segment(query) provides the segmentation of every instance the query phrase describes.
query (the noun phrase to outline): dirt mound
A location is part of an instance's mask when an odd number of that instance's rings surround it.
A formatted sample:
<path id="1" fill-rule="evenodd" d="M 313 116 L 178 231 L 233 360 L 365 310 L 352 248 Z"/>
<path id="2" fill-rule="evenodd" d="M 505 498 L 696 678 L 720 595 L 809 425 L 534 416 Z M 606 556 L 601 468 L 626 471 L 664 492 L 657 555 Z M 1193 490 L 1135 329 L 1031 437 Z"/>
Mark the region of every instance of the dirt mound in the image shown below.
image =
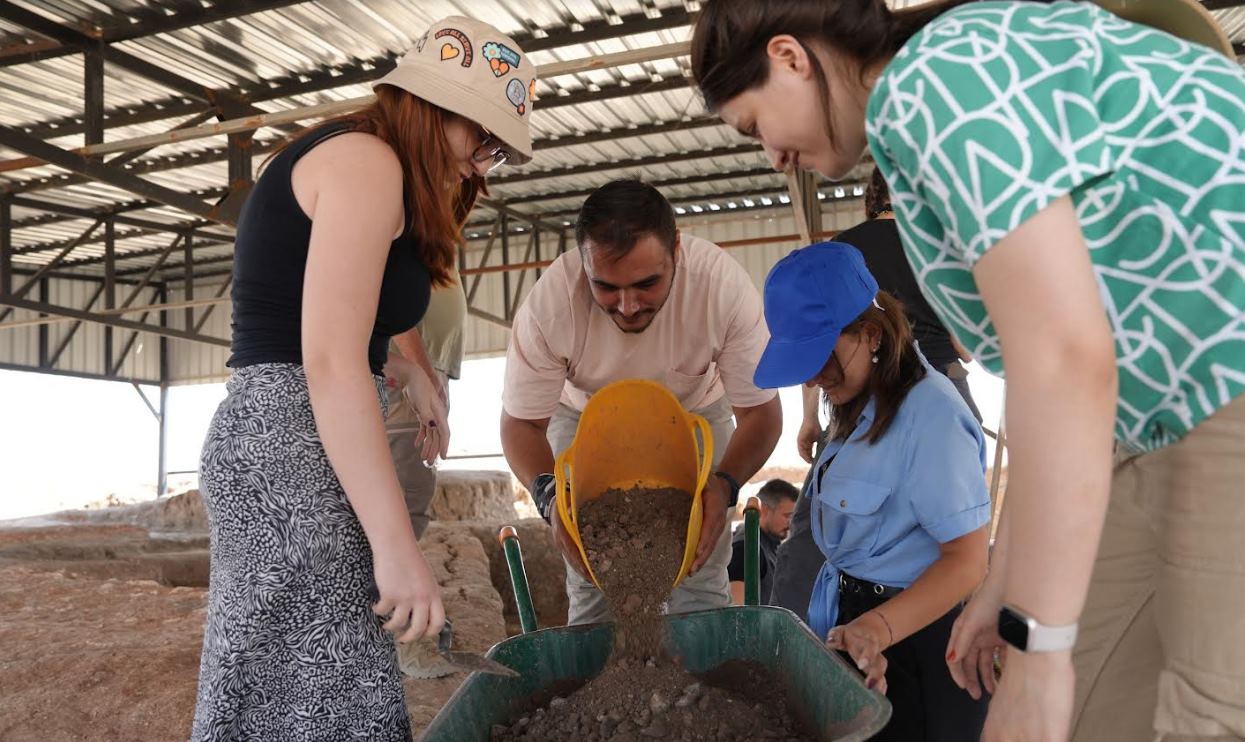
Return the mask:
<path id="1" fill-rule="evenodd" d="M 803 734 L 788 715 L 785 694 L 773 676 L 757 664 L 731 661 L 697 678 L 690 675 L 669 660 L 662 659 L 641 663 L 625 659 L 611 663 L 602 673 L 569 696 L 554 698 L 548 705 L 520 715 L 511 725 L 495 725 L 490 736 L 494 740 L 580 740 L 584 742 L 637 742 L 648 739 L 717 742 L 749 742 L 766 739 L 809 742 L 813 739 Z"/>
<path id="2" fill-rule="evenodd" d="M 206 613 L 206 589 L 168 586 L 185 582 L 208 583 L 206 550 L 160 552 L 142 527 L 120 524 L 86 524 L 0 532 L 0 645 L 4 651 L 0 680 L 5 700 L 0 706 L 0 739 L 10 742 L 56 739 L 125 740 L 183 740 L 188 738 L 197 688 L 199 657 Z M 500 597 L 491 582 L 489 561 L 479 541 L 463 527 L 432 524 L 421 545 L 440 585 L 447 614 L 455 620 L 455 648 L 482 652 L 505 636 Z M 435 680 L 404 679 L 407 701 L 415 734 L 424 728 L 466 676 L 457 675 Z"/>
<path id="3" fill-rule="evenodd" d="M 93 524 L 120 523 L 135 525 L 151 531 L 164 532 L 197 533 L 206 534 L 208 530 L 207 514 L 198 490 L 189 490 L 182 493 L 142 503 L 62 511 L 43 517 L 48 520 L 66 523 L 89 523 Z"/>

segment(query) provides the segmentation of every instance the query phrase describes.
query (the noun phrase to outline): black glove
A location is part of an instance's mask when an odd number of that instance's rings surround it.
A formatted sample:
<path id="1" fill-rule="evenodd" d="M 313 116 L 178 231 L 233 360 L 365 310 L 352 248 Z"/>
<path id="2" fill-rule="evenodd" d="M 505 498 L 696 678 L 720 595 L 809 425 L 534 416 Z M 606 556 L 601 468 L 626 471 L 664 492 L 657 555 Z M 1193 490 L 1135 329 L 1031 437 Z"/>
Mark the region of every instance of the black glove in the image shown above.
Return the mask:
<path id="1" fill-rule="evenodd" d="M 537 476 L 530 487 L 529 491 L 542 518 L 549 524 L 556 507 L 556 481 L 554 475 L 545 473 Z"/>

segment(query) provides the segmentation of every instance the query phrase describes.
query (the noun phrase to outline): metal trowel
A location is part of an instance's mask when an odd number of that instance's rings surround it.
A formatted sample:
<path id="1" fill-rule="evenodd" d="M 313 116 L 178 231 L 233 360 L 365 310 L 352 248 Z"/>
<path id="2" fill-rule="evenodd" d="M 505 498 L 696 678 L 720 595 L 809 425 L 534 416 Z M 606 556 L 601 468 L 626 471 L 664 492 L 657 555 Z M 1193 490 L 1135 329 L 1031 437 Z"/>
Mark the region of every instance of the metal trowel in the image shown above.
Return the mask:
<path id="1" fill-rule="evenodd" d="M 519 677 L 518 672 L 494 660 L 471 652 L 457 651 L 452 650 L 452 622 L 447 618 L 438 636 L 437 648 L 440 655 L 448 662 L 455 667 L 467 671 L 475 671 L 510 677 Z"/>
<path id="2" fill-rule="evenodd" d="M 457 651 L 451 649 L 453 643 L 452 622 L 447 617 L 437 639 L 436 646 L 437 653 L 455 669 L 470 672 L 476 671 L 496 675 L 511 677 L 518 677 L 519 673 L 503 664 L 471 652 Z M 372 584 L 369 588 L 369 599 L 374 604 L 380 600 L 379 592 L 376 586 Z"/>

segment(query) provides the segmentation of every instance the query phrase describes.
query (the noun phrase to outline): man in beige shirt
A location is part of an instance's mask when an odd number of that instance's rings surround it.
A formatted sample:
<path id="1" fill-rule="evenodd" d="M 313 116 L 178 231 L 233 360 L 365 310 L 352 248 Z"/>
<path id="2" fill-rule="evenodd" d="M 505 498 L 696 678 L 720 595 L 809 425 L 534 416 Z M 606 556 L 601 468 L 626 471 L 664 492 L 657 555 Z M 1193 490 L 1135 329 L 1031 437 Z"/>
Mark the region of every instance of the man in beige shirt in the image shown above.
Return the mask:
<path id="1" fill-rule="evenodd" d="M 677 231 L 672 207 L 657 190 L 636 180 L 618 180 L 603 186 L 587 198 L 575 224 L 578 249 L 561 255 L 535 285 L 514 319 L 505 374 L 501 436 L 503 450 L 515 476 L 527 483 L 543 516 L 550 521 L 554 490 L 552 474 L 555 456 L 571 444 L 581 413 L 590 395 L 613 381 L 630 378 L 652 379 L 668 387 L 686 409 L 704 416 L 713 428 L 715 472 L 704 489 L 704 524 L 692 572 L 671 595 L 670 612 L 678 613 L 730 605 L 727 567 L 731 554 L 728 508 L 737 501 L 739 485 L 752 477 L 770 456 L 781 431 L 781 408 L 775 392 L 756 388 L 751 377 L 768 339 L 760 296 L 742 266 L 714 244 Z M 609 615 L 602 596 L 584 574 L 580 558 L 553 518 L 554 532 L 568 565 L 569 624 L 605 621 Z"/>

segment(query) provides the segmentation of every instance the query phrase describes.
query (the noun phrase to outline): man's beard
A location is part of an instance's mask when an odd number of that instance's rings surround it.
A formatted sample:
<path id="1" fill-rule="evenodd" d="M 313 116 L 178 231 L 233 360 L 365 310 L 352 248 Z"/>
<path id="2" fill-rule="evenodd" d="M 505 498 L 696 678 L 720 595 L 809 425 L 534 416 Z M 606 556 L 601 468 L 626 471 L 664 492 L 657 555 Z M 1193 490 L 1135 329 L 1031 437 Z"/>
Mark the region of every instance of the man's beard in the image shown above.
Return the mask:
<path id="1" fill-rule="evenodd" d="M 647 316 L 647 321 L 640 326 L 628 327 L 619 324 L 618 319 L 623 316 L 617 312 L 611 311 L 607 312 L 618 328 L 623 332 L 629 334 L 638 334 L 643 332 L 650 327 L 656 315 L 658 310 L 644 310 L 633 317 L 638 318 Z"/>

